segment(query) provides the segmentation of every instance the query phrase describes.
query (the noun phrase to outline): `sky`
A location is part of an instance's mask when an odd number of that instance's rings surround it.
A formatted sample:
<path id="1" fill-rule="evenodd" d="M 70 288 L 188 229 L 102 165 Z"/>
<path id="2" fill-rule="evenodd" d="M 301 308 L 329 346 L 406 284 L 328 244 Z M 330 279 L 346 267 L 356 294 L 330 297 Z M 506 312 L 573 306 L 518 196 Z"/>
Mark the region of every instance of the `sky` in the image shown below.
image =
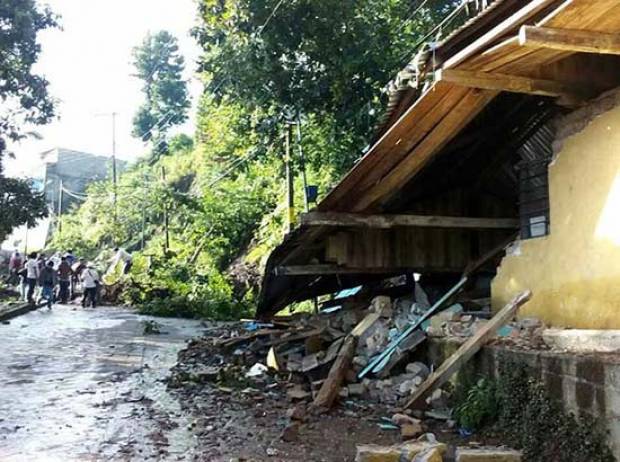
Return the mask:
<path id="1" fill-rule="evenodd" d="M 58 100 L 57 111 L 59 118 L 48 125 L 34 128 L 43 138 L 39 140 L 30 138 L 10 146 L 17 158 L 5 162 L 7 175 L 20 176 L 41 176 L 43 164 L 38 154 L 55 147 L 60 147 L 110 156 L 112 149 L 112 112 L 118 113 L 116 125 L 117 157 L 131 161 L 146 152 L 142 142 L 131 137 L 131 120 L 142 101 L 141 82 L 132 76 L 133 70 L 131 53 L 134 46 L 139 45 L 148 32 L 166 29 L 179 39 L 180 50 L 186 60 L 186 75 L 194 105 L 201 91 L 201 84 L 194 72 L 200 50 L 188 33 L 196 21 L 195 0 L 39 0 L 39 4 L 48 4 L 60 18 L 62 30 L 50 30 L 40 33 L 39 40 L 43 50 L 34 71 L 45 76 L 50 82 L 49 92 Z M 192 109 L 189 122 L 178 130 L 193 135 L 195 110 Z"/>

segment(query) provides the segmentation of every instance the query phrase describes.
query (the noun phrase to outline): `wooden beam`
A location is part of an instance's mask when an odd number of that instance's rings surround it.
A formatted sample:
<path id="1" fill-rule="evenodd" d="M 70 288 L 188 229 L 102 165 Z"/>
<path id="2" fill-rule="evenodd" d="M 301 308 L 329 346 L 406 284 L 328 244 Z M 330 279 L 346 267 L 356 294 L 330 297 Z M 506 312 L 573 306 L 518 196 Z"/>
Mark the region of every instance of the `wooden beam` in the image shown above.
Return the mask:
<path id="1" fill-rule="evenodd" d="M 531 298 L 532 293 L 528 290 L 521 293 L 514 298 L 491 319 L 486 323 L 434 372 L 422 383 L 413 396 L 405 405 L 405 409 L 414 406 L 419 406 L 423 407 L 424 404 L 422 400 L 436 389 L 446 383 L 454 373 L 462 367 L 484 344 L 490 338 L 495 334 L 497 330 L 512 319 L 516 314 L 519 308 Z"/>
<path id="2" fill-rule="evenodd" d="M 443 68 L 451 68 L 461 63 L 469 58 L 476 53 L 492 44 L 506 34 L 515 29 L 524 22 L 529 20 L 536 15 L 554 3 L 557 0 L 531 0 L 524 7 L 492 29 L 452 56 L 443 63 Z"/>
<path id="3" fill-rule="evenodd" d="M 557 81 L 531 78 L 527 77 L 486 72 L 455 69 L 443 69 L 436 72 L 435 76 L 436 80 L 450 82 L 461 86 L 489 90 L 495 90 L 554 97 L 573 96 L 580 94 L 582 92 L 573 85 Z"/>
<path id="4" fill-rule="evenodd" d="M 564 29 L 544 27 L 526 26 L 521 26 L 519 33 L 519 44 L 523 46 L 539 48 L 544 48 L 564 51 L 620 55 L 620 34 L 607 33 L 572 29 Z"/>
<path id="5" fill-rule="evenodd" d="M 403 274 L 415 270 L 408 268 L 391 268 L 387 267 L 383 268 L 379 267 L 357 268 L 345 267 L 332 264 L 316 264 L 312 265 L 296 265 L 280 266 L 276 267 L 274 271 L 277 276 L 302 276 L 348 274 Z"/>
<path id="6" fill-rule="evenodd" d="M 511 218 L 484 218 L 449 216 L 411 215 L 407 214 L 391 215 L 367 215 L 351 213 L 325 212 L 309 212 L 301 216 L 301 224 L 308 226 L 353 227 L 375 228 L 386 229 L 397 227 L 417 227 L 450 228 L 495 229 L 515 229 L 519 227 L 519 220 Z"/>
<path id="7" fill-rule="evenodd" d="M 337 397 L 345 377 L 345 375 L 350 366 L 356 350 L 357 340 L 352 334 L 346 337 L 342 347 L 339 352 L 337 357 L 329 372 L 328 376 L 322 385 L 313 403 L 313 407 L 319 410 L 325 410 L 331 408 Z"/>

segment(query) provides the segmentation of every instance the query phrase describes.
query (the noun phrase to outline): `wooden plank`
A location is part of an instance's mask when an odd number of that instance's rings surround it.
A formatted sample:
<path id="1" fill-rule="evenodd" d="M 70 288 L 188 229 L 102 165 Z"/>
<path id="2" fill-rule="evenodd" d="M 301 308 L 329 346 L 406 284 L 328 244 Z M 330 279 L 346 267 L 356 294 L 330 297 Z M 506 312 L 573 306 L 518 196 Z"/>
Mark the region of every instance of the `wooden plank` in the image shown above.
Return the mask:
<path id="1" fill-rule="evenodd" d="M 357 340 L 354 336 L 350 335 L 345 338 L 344 343 L 338 354 L 334 363 L 331 368 L 329 373 L 322 385 L 312 405 L 318 409 L 328 409 L 332 407 L 339 392 L 346 373 L 350 366 L 357 346 Z"/>
<path id="2" fill-rule="evenodd" d="M 570 97 L 577 96 L 584 92 L 574 85 L 568 84 L 564 82 L 505 74 L 455 69 L 443 69 L 437 71 L 435 75 L 436 80 L 449 82 L 466 87 L 490 90 L 494 90 L 554 97 L 568 96 Z"/>
<path id="3" fill-rule="evenodd" d="M 398 194 L 401 188 L 423 168 L 431 158 L 445 146 L 496 96 L 498 92 L 487 90 L 470 90 L 454 109 L 444 117 L 420 144 L 413 149 L 403 161 L 371 189 L 363 194 L 359 195 L 357 202 L 352 208 L 355 212 L 367 211 L 379 202 L 389 197 L 390 194 Z"/>
<path id="4" fill-rule="evenodd" d="M 602 54 L 612 54 L 616 55 L 620 54 L 620 34 L 607 33 L 584 30 L 570 29 L 564 29 L 545 27 L 522 26 L 519 32 L 519 44 L 522 46 L 542 48 L 546 48 L 563 51 L 593 53 Z"/>
<path id="5" fill-rule="evenodd" d="M 308 226 L 357 227 L 387 229 L 397 227 L 416 227 L 449 228 L 488 229 L 515 229 L 519 227 L 519 220 L 512 218 L 485 218 L 450 216 L 412 215 L 366 215 L 350 213 L 326 212 L 310 212 L 301 216 L 301 224 Z"/>
<path id="6" fill-rule="evenodd" d="M 497 26 L 448 59 L 443 64 L 444 69 L 454 67 L 461 63 L 483 48 L 487 47 L 520 25 L 524 22 L 542 11 L 549 6 L 553 4 L 556 0 L 535 0 L 529 2 L 521 9 L 513 15 L 509 17 Z"/>
<path id="7" fill-rule="evenodd" d="M 347 267 L 331 264 L 316 264 L 312 265 L 296 265 L 280 266 L 275 269 L 276 276 L 300 276 L 323 275 L 348 274 L 399 274 L 414 270 L 411 268 L 377 267 Z"/>
<path id="8" fill-rule="evenodd" d="M 519 308 L 531 298 L 532 293 L 528 290 L 521 293 L 514 298 L 470 338 L 451 356 L 434 372 L 421 385 L 417 390 L 413 397 L 405 404 L 405 408 L 416 406 L 423 406 L 423 399 L 435 390 L 447 382 L 453 374 L 461 368 L 496 332 L 501 327 L 515 316 Z"/>
<path id="9" fill-rule="evenodd" d="M 359 338 L 381 317 L 381 313 L 373 311 L 365 316 L 355 327 L 351 332 L 351 335 L 357 338 Z"/>

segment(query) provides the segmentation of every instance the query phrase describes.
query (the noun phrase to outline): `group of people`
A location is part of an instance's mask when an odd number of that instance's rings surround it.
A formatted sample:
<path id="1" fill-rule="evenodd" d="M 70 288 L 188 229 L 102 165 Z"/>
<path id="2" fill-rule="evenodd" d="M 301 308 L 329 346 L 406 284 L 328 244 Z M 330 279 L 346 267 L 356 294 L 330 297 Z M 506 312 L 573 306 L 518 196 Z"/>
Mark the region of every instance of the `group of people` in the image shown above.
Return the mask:
<path id="1" fill-rule="evenodd" d="M 31 253 L 25 258 L 17 251 L 13 252 L 9 260 L 9 282 L 20 286 L 22 298 L 30 303 L 45 301 L 50 310 L 55 300 L 65 303 L 76 297 L 77 289 L 81 288 L 83 294 L 82 301 L 82 307 L 90 306 L 95 307 L 97 303 L 98 288 L 101 282 L 99 275 L 93 264 L 82 258 L 76 258 L 70 249 L 63 255 L 57 253 L 48 259 L 44 254 L 35 252 Z"/>

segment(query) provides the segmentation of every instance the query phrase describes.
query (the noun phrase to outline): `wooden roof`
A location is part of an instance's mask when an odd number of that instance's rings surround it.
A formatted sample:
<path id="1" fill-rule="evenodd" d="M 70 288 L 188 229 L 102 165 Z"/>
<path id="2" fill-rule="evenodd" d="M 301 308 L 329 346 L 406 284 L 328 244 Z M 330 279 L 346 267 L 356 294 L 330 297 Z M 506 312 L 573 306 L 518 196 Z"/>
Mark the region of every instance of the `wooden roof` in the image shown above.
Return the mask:
<path id="1" fill-rule="evenodd" d="M 390 125 L 366 154 L 316 208 L 321 212 L 342 212 L 366 214 L 390 211 L 390 206 L 406 187 L 410 188 L 420 174 L 504 91 L 522 94 L 524 98 L 540 97 L 551 98 L 560 106 L 576 105 L 620 84 L 618 52 L 620 45 L 614 42 L 616 35 L 601 35 L 597 43 L 598 49 L 593 49 L 586 36 L 585 48 L 574 43 L 564 47 L 562 40 L 548 34 L 566 33 L 569 39 L 577 35 L 576 30 L 585 33 L 619 34 L 620 30 L 620 0 L 532 0 L 525 2 L 501 2 L 503 7 L 496 6 L 494 14 L 488 14 L 486 23 L 476 22 L 458 31 L 436 50 L 436 73 L 431 75 L 433 84 L 415 100 L 410 95 L 415 91 L 401 92 L 402 100 L 394 106 Z M 334 289 L 333 279 L 320 290 L 313 291 L 312 287 L 321 287 L 321 275 L 296 278 L 274 275 L 274 268 L 288 261 L 294 261 L 331 233 L 329 227 L 301 227 L 286 239 L 271 257 L 267 266 L 257 312 L 262 315 L 271 314 L 292 302 Z M 359 278 L 351 277 L 351 284 L 359 282 Z M 366 273 L 365 278 L 377 277 Z"/>

